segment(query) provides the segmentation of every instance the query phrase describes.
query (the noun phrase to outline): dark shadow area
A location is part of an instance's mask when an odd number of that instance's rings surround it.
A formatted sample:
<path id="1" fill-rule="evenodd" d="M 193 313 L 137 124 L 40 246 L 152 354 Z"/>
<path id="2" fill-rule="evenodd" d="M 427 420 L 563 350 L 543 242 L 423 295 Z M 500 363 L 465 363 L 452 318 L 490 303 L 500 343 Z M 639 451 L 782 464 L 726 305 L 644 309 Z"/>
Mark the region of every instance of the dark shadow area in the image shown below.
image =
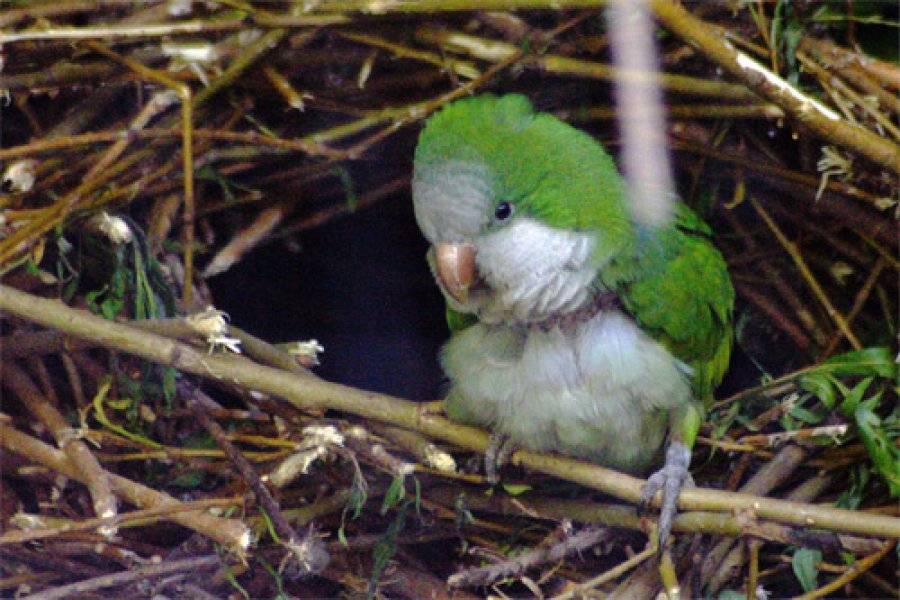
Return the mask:
<path id="1" fill-rule="evenodd" d="M 435 399 L 442 375 L 437 362 L 437 352 L 447 333 L 442 300 L 425 261 L 426 244 L 415 223 L 408 193 L 386 199 L 377 205 L 299 234 L 300 252 L 290 252 L 278 241 L 251 253 L 232 270 L 209 280 L 218 307 L 230 313 L 232 322 L 269 341 L 278 342 L 315 338 L 326 348 L 316 373 L 329 380 L 418 400 Z"/>

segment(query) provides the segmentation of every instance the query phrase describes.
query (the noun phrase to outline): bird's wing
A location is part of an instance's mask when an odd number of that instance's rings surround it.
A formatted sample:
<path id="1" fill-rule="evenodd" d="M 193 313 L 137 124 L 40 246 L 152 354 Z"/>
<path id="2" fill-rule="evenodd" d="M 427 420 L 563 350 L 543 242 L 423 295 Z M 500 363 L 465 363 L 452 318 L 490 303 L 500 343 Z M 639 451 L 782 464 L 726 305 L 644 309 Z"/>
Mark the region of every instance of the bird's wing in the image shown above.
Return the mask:
<path id="1" fill-rule="evenodd" d="M 623 304 L 644 330 L 664 345 L 677 357 L 693 369 L 693 387 L 697 398 L 708 404 L 715 386 L 721 381 L 728 366 L 732 345 L 732 317 L 734 291 L 724 260 L 711 241 L 711 230 L 687 205 L 678 202 L 674 226 L 658 234 L 658 251 L 650 253 L 645 260 L 649 262 L 635 271 L 640 274 L 619 283 L 616 290 Z"/>

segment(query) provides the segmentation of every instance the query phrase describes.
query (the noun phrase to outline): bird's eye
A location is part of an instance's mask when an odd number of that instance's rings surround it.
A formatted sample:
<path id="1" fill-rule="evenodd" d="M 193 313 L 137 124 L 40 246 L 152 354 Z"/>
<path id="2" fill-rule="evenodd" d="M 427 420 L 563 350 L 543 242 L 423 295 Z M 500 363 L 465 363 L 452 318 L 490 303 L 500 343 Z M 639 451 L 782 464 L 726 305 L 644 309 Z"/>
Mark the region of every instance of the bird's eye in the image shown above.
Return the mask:
<path id="1" fill-rule="evenodd" d="M 513 205 L 507 202 L 500 202 L 495 209 L 495 218 L 499 221 L 504 221 L 512 215 L 513 211 Z"/>

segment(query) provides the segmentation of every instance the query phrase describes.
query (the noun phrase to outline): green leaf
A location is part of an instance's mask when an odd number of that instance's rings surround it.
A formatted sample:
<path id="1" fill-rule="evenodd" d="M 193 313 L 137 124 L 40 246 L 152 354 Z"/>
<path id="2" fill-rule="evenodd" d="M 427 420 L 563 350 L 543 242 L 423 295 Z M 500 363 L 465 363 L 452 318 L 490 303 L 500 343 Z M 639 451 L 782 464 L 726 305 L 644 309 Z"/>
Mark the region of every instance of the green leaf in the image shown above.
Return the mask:
<path id="1" fill-rule="evenodd" d="M 862 463 L 850 472 L 850 479 L 851 485 L 841 493 L 835 503 L 837 508 L 855 509 L 861 504 L 865 491 L 865 489 L 870 479 L 870 471 L 866 464 Z"/>
<path id="2" fill-rule="evenodd" d="M 799 381 L 799 385 L 802 389 L 811 393 L 823 403 L 829 409 L 833 408 L 836 403 L 836 398 L 833 378 L 827 373 L 816 370 L 802 376 Z"/>
<path id="3" fill-rule="evenodd" d="M 869 377 L 864 379 L 851 389 L 847 390 L 841 403 L 840 408 L 841 412 L 846 416 L 850 417 L 858 407 L 866 390 L 875 378 Z"/>
<path id="4" fill-rule="evenodd" d="M 408 502 L 398 510 L 396 518 L 390 523 L 386 531 L 373 550 L 373 568 L 367 588 L 366 599 L 370 600 L 376 596 L 378 583 L 381 575 L 390 560 L 396 552 L 396 539 L 405 527 L 406 513 L 408 507 L 410 503 Z"/>
<path id="5" fill-rule="evenodd" d="M 169 482 L 169 485 L 189 489 L 195 489 L 201 484 L 204 478 L 204 473 L 201 471 L 191 471 L 182 474 Z"/>
<path id="6" fill-rule="evenodd" d="M 358 197 L 356 193 L 354 183 L 349 171 L 345 167 L 337 166 L 330 171 L 339 179 L 345 195 L 345 201 L 350 212 L 354 212 L 356 210 L 358 203 Z"/>
<path id="7" fill-rule="evenodd" d="M 532 486 L 525 484 L 503 484 L 503 488 L 506 493 L 512 496 L 517 496 L 529 491 L 532 489 Z"/>
<path id="8" fill-rule="evenodd" d="M 784 413 L 779 420 L 781 427 L 786 431 L 791 431 L 795 430 L 799 428 L 797 422 L 789 413 Z"/>
<path id="9" fill-rule="evenodd" d="M 809 592 L 817 588 L 818 564 L 822 559 L 822 555 L 821 551 L 816 549 L 801 548 L 795 551 L 792 561 L 792 566 L 794 573 L 805 592 Z"/>
<path id="10" fill-rule="evenodd" d="M 871 408 L 875 405 L 868 401 L 859 406 L 853 414 L 863 443 L 876 469 L 884 478 L 888 485 L 891 496 L 897 498 L 900 494 L 900 450 L 892 442 L 884 429 L 880 418 Z M 877 397 L 872 399 L 877 401 Z"/>
<path id="11" fill-rule="evenodd" d="M 163 368 L 163 384 L 162 389 L 164 398 L 166 401 L 168 406 L 170 407 L 172 402 L 175 398 L 178 372 L 174 368 L 168 367 Z"/>
<path id="12" fill-rule="evenodd" d="M 880 376 L 886 378 L 897 379 L 897 366 L 892 353 L 888 347 L 871 347 L 838 355 L 827 360 L 816 367 L 816 371 L 828 372 L 834 375 Z"/>
<path id="13" fill-rule="evenodd" d="M 66 285 L 63 289 L 62 295 L 62 299 L 65 303 L 69 303 L 71 301 L 78 289 L 79 281 L 78 277 L 73 277 Z"/>
<path id="14" fill-rule="evenodd" d="M 231 567 L 227 565 L 223 565 L 223 573 L 225 577 L 232 587 L 236 589 L 246 600 L 251 600 L 251 596 L 240 584 L 237 579 L 234 572 Z"/>
<path id="15" fill-rule="evenodd" d="M 94 290 L 90 291 L 85 294 L 85 301 L 88 307 L 93 313 L 98 314 L 100 313 L 100 309 L 97 303 L 98 298 L 104 294 L 108 290 L 107 286 L 105 286 L 98 290 Z"/>
<path id="16" fill-rule="evenodd" d="M 414 505 L 417 516 L 421 517 L 421 498 L 422 500 L 421 491 L 421 483 L 417 477 L 413 477 L 414 487 L 415 491 L 414 498 Z"/>
<path id="17" fill-rule="evenodd" d="M 884 15 L 850 15 L 843 13 L 837 13 L 826 6 L 823 6 L 812 15 L 811 21 L 819 23 L 845 22 L 850 21 L 865 24 L 869 24 L 882 25 L 895 28 L 900 28 L 900 22 L 886 18 Z"/>
<path id="18" fill-rule="evenodd" d="M 405 485 L 405 476 L 399 474 L 395 476 L 384 497 L 381 509 L 381 514 L 383 515 L 387 513 L 389 509 L 395 507 L 402 501 L 406 494 Z"/>
<path id="19" fill-rule="evenodd" d="M 744 592 L 733 590 L 727 589 L 729 590 L 724 590 L 719 593 L 717 600 L 746 600 L 746 596 Z"/>
<path id="20" fill-rule="evenodd" d="M 358 467 L 354 471 L 354 477 L 349 497 L 341 516 L 341 524 L 338 531 L 338 538 L 345 547 L 347 543 L 344 531 L 346 523 L 346 519 L 349 513 L 352 520 L 358 519 L 361 515 L 362 510 L 368 498 L 366 481 Z"/>
<path id="21" fill-rule="evenodd" d="M 113 320 L 121 311 L 125 303 L 120 298 L 109 298 L 100 304 L 100 311 L 103 317 L 108 320 Z"/>
<path id="22" fill-rule="evenodd" d="M 270 515 L 268 515 L 267 511 L 261 508 L 260 511 L 260 515 L 262 518 L 266 527 L 268 533 L 272 540 L 277 543 L 281 543 L 281 540 L 274 528 L 274 524 L 271 519 Z"/>
<path id="23" fill-rule="evenodd" d="M 790 415 L 808 424 L 814 425 L 822 421 L 827 415 L 827 414 L 810 410 L 799 406 L 795 406 L 790 411 Z"/>
<path id="24" fill-rule="evenodd" d="M 740 402 L 734 402 L 722 416 L 716 419 L 713 428 L 711 439 L 720 440 L 730 428 L 737 417 L 742 406 Z"/>
<path id="25" fill-rule="evenodd" d="M 33 259 L 29 257 L 25 263 L 25 272 L 33 276 L 39 277 L 41 275 L 41 271 L 37 264 L 35 263 Z"/>

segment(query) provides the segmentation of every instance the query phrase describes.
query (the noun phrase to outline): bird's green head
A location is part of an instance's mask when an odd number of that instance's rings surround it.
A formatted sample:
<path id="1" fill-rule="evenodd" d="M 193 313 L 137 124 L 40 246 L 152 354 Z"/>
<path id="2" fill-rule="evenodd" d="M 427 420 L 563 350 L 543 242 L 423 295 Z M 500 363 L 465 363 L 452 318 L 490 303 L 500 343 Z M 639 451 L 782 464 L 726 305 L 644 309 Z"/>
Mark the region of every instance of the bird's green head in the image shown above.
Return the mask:
<path id="1" fill-rule="evenodd" d="M 526 97 L 516 94 L 503 96 L 483 95 L 456 101 L 430 118 L 419 140 L 415 155 L 414 198 L 426 238 L 431 236 L 429 212 L 439 221 L 444 236 L 470 236 L 502 224 L 517 213 L 539 219 L 554 227 L 582 230 L 594 223 L 598 214 L 613 228 L 630 229 L 630 221 L 623 202 L 623 183 L 611 158 L 594 138 L 546 113 L 536 113 Z M 441 211 L 459 208 L 452 213 L 458 218 L 442 218 Z M 462 215 L 469 207 L 471 214 Z"/>
<path id="2" fill-rule="evenodd" d="M 505 96 L 483 95 L 453 102 L 428 120 L 416 147 L 412 188 L 416 218 L 426 238 L 435 246 L 436 272 L 443 289 L 460 304 L 454 308 L 484 316 L 485 312 L 497 313 L 497 320 L 539 320 L 550 312 L 573 309 L 586 296 L 571 282 L 552 280 L 559 272 L 578 271 L 577 286 L 585 286 L 587 278 L 633 243 L 634 229 L 624 198 L 624 185 L 609 154 L 593 138 L 549 114 L 535 112 L 526 97 L 514 94 Z M 461 289 L 475 283 L 481 286 L 480 296 L 456 295 L 453 269 L 467 271 L 466 261 L 472 265 L 471 281 L 459 281 Z M 462 261 L 442 272 L 442 259 L 451 255 Z M 561 286 L 558 294 L 545 286 Z"/>

